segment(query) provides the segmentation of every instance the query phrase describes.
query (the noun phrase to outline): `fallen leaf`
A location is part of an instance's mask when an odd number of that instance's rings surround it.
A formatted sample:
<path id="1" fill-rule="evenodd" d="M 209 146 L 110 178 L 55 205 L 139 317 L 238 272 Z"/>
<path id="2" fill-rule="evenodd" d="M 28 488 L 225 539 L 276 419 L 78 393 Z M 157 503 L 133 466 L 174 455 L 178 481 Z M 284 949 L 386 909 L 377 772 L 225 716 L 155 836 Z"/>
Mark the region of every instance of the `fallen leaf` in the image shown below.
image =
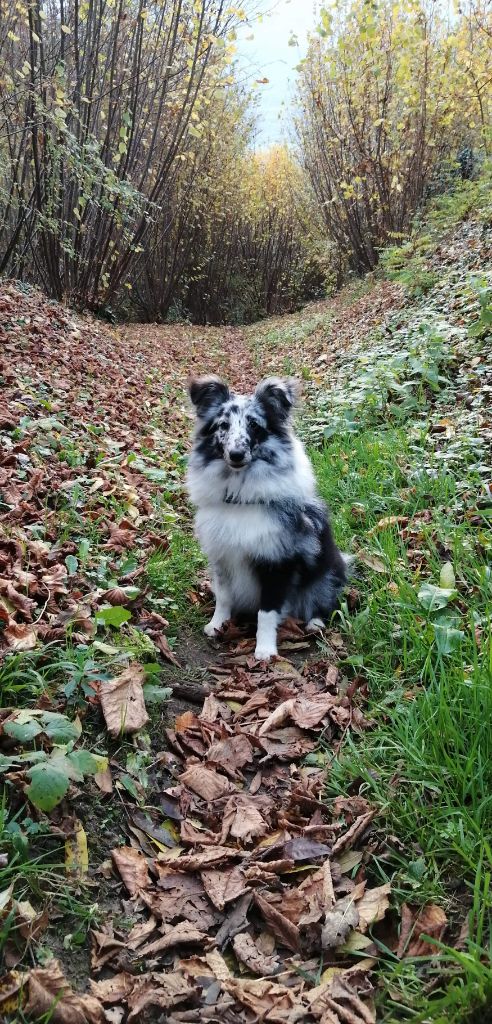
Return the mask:
<path id="1" fill-rule="evenodd" d="M 234 867 L 230 868 L 222 868 L 218 870 L 205 870 L 201 872 L 201 879 L 206 893 L 216 908 L 222 911 L 227 903 L 238 898 L 248 891 L 248 886 L 243 873 L 239 867 Z"/>
<path id="2" fill-rule="evenodd" d="M 207 762 L 216 764 L 224 770 L 234 773 L 253 761 L 253 749 L 251 743 L 243 733 L 238 734 L 219 741 L 211 745 L 207 753 Z"/>
<path id="3" fill-rule="evenodd" d="M 292 698 L 283 702 L 276 708 L 271 713 L 259 728 L 258 733 L 259 736 L 263 736 L 272 730 L 283 724 L 290 716 L 295 704 L 295 698 Z"/>
<path id="4" fill-rule="evenodd" d="M 279 972 L 280 966 L 278 958 L 274 956 L 268 956 L 262 953 L 249 933 L 244 932 L 235 936 L 232 941 L 232 945 L 237 959 L 247 967 L 252 973 L 264 976 L 274 975 Z"/>
<path id="5" fill-rule="evenodd" d="M 3 631 L 3 636 L 12 650 L 20 652 L 30 650 L 35 648 L 37 643 L 37 635 L 35 629 L 29 625 L 19 624 L 12 621 L 7 625 Z"/>
<path id="6" fill-rule="evenodd" d="M 103 794 L 111 794 L 113 790 L 113 785 L 111 771 L 109 764 L 105 770 L 94 775 L 94 782 Z"/>
<path id="7" fill-rule="evenodd" d="M 372 553 L 359 550 L 356 555 L 356 560 L 367 567 L 378 573 L 383 574 L 388 572 L 388 569 L 382 559 Z"/>
<path id="8" fill-rule="evenodd" d="M 143 855 L 131 847 L 120 847 L 112 850 L 112 860 L 120 875 L 130 895 L 134 896 L 147 887 L 149 883 L 149 875 L 146 861 Z"/>
<path id="9" fill-rule="evenodd" d="M 381 886 L 368 890 L 366 889 L 362 897 L 357 903 L 357 909 L 359 916 L 359 922 L 358 926 L 361 932 L 365 932 L 370 925 L 383 919 L 389 907 L 389 895 L 391 891 L 391 883 L 386 883 Z"/>
<path id="10" fill-rule="evenodd" d="M 352 846 L 355 841 L 363 834 L 376 814 L 375 809 L 368 812 L 357 817 L 348 830 L 337 839 L 333 846 L 332 853 L 334 856 L 339 854 Z"/>
<path id="11" fill-rule="evenodd" d="M 255 896 L 255 902 L 265 921 L 271 930 L 277 937 L 282 944 L 297 953 L 300 948 L 300 936 L 298 927 L 290 921 L 284 915 L 258 893 Z"/>
<path id="12" fill-rule="evenodd" d="M 109 734 L 115 737 L 123 733 L 132 733 L 142 728 L 148 720 L 143 693 L 143 685 L 145 678 L 144 667 L 137 663 L 132 663 L 121 675 L 112 680 L 101 685 L 100 692 L 101 705 Z"/>
<path id="13" fill-rule="evenodd" d="M 228 915 L 219 929 L 215 937 L 216 946 L 223 947 L 227 941 L 243 930 L 247 924 L 248 918 L 248 912 L 252 899 L 252 894 L 247 891 L 238 901 L 233 909 Z"/>
<path id="14" fill-rule="evenodd" d="M 220 846 L 216 846 L 191 854 L 185 854 L 180 856 L 174 863 L 179 870 L 188 871 L 201 870 L 210 866 L 219 864 L 238 856 L 238 851 L 232 847 Z"/>
<path id="15" fill-rule="evenodd" d="M 336 902 L 333 908 L 326 913 L 325 920 L 322 930 L 321 940 L 323 949 L 330 949 L 341 945 L 346 939 L 349 932 L 358 926 L 359 922 L 359 915 L 358 910 L 355 904 L 353 894 L 350 894 L 343 899 Z"/>
<path id="16" fill-rule="evenodd" d="M 404 526 L 408 524 L 409 520 L 407 516 L 401 515 L 392 515 L 381 518 L 367 533 L 367 536 L 370 537 L 380 530 L 385 529 L 391 526 Z"/>
<path id="17" fill-rule="evenodd" d="M 181 944 L 193 944 L 198 943 L 203 946 L 210 944 L 210 940 L 207 935 L 188 922 L 184 921 L 179 923 L 173 927 L 167 928 L 164 934 L 153 942 L 147 945 L 142 947 L 138 950 L 139 956 L 151 956 L 157 952 L 161 952 Z"/>
<path id="18" fill-rule="evenodd" d="M 434 904 L 429 904 L 419 910 L 414 910 L 404 903 L 402 909 L 400 934 L 397 952 L 398 958 L 437 955 L 437 946 L 420 937 L 427 934 L 432 939 L 440 940 L 447 924 L 447 918 L 442 908 Z"/>
<path id="19" fill-rule="evenodd" d="M 288 1019 L 287 1015 L 295 1006 L 298 1010 L 299 998 L 299 989 L 287 987 L 266 979 L 230 978 L 222 982 L 223 988 L 232 995 L 237 1001 L 251 1010 L 255 1015 L 255 1021 L 276 1021 Z"/>
<path id="20" fill-rule="evenodd" d="M 177 972 L 167 973 L 154 973 L 136 980 L 134 987 L 127 1000 L 129 1010 L 128 1023 L 141 1020 L 143 1016 L 149 1008 L 154 1007 L 165 1010 L 184 1002 L 193 995 L 193 990 L 181 974 Z"/>
<path id="21" fill-rule="evenodd" d="M 262 796 L 255 797 L 250 794 L 239 793 L 232 796 L 228 799 L 223 811 L 221 840 L 223 844 L 229 835 L 243 843 L 249 843 L 255 837 L 263 835 L 268 831 L 268 825 L 264 815 L 268 815 L 273 806 L 272 801 Z"/>
<path id="22" fill-rule="evenodd" d="M 284 857 L 291 859 L 296 863 L 304 860 L 312 861 L 321 857 L 325 858 L 330 856 L 331 852 L 331 848 L 325 844 L 303 837 L 297 837 L 287 841 L 283 846 L 282 852 Z"/>
<path id="23" fill-rule="evenodd" d="M 87 838 L 85 831 L 81 822 L 77 818 L 73 824 L 73 831 L 67 838 L 65 842 L 65 867 L 67 875 L 76 880 L 82 880 L 87 876 L 89 865 Z"/>
<path id="24" fill-rule="evenodd" d="M 100 981 L 89 980 L 90 987 L 92 995 L 96 997 L 102 1004 L 120 1002 L 124 1000 L 135 985 L 135 977 L 126 972 L 121 972 L 108 979 Z"/>
<path id="25" fill-rule="evenodd" d="M 52 960 L 47 967 L 36 967 L 23 976 L 23 983 L 27 988 L 28 997 L 24 1009 L 24 1014 L 35 1019 L 45 1016 L 54 1024 L 104 1024 L 104 1013 L 100 1001 L 93 996 L 75 993 L 70 987 L 57 960 Z"/>
<path id="26" fill-rule="evenodd" d="M 356 965 L 355 969 L 350 969 L 336 974 L 328 980 L 307 993 L 307 997 L 310 1007 L 311 1013 L 324 1024 L 376 1024 L 376 1016 L 371 997 L 373 989 L 367 975 Z"/>
<path id="27" fill-rule="evenodd" d="M 236 789 L 235 785 L 223 776 L 214 771 L 200 764 L 198 765 L 193 765 L 180 775 L 178 780 L 192 790 L 208 802 L 212 802 Z"/>

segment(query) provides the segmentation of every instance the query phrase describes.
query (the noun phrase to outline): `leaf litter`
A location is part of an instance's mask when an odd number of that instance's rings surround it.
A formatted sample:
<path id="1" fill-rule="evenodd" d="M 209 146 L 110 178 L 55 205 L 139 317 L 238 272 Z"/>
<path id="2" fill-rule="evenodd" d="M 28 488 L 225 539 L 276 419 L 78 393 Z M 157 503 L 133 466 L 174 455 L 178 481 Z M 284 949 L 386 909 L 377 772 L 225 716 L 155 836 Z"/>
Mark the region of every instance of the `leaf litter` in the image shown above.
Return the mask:
<path id="1" fill-rule="evenodd" d="M 128 843 L 112 849 L 112 871 L 120 881 L 122 907 L 135 921 L 129 934 L 108 920 L 93 930 L 91 993 L 73 992 L 58 962 L 18 972 L 13 954 L 0 988 L 0 1011 L 7 1015 L 21 1008 L 28 1019 L 47 1013 L 66 1024 L 145 1021 L 164 1011 L 166 1021 L 220 1021 L 245 1024 L 258 1020 L 366 1024 L 376 1021 L 371 973 L 377 948 L 370 936 L 389 908 L 390 885 L 368 888 L 365 869 L 371 855 L 369 840 L 375 811 L 358 795 L 324 803 L 325 768 L 304 761 L 320 744 L 334 745 L 349 728 L 359 732 L 370 727 L 361 707 L 365 687 L 347 687 L 335 666 L 321 659 L 299 671 L 284 657 L 266 669 L 253 663 L 251 640 L 234 626 L 220 638 L 236 645 L 215 674 L 215 687 L 198 714 L 188 711 L 165 733 L 174 759 L 164 774 L 159 805 L 138 813 L 123 801 L 128 817 Z M 0 299 L 6 360 L 2 367 L 6 381 L 0 477 L 4 510 L 0 520 L 0 611 L 2 643 L 11 651 L 29 651 L 44 642 L 93 639 L 100 621 L 110 629 L 131 617 L 162 656 L 180 666 L 166 638 L 168 623 L 147 602 L 139 578 L 143 561 L 157 546 L 164 550 L 169 542 L 156 517 L 153 502 L 164 481 L 155 471 L 161 455 L 189 432 L 185 406 L 162 400 L 162 380 L 181 386 L 184 366 L 195 353 L 194 331 L 182 331 L 182 353 L 176 351 L 176 329 L 139 329 L 137 352 L 130 330 L 119 332 L 124 376 L 114 360 L 114 333 L 90 320 L 91 351 L 75 318 L 34 291 L 8 284 Z M 146 723 L 142 665 L 132 663 L 107 685 L 95 684 L 92 699 L 101 704 L 109 734 L 137 733 Z M 447 923 L 442 909 L 433 906 L 404 909 L 400 933 L 391 940 L 400 957 L 428 951 L 425 935 L 441 938 Z M 224 368 L 222 331 L 217 351 L 207 352 L 207 369 L 230 370 L 238 383 L 253 383 L 257 373 L 234 331 L 233 365 Z M 77 882 L 87 877 L 87 845 L 82 823 L 74 818 L 66 844 L 67 868 Z M 15 911 L 27 937 L 42 933 L 47 918 L 8 897 L 0 914 Z M 281 652 L 301 651 L 309 645 L 301 628 L 289 622 L 279 636 Z M 80 525 L 78 542 L 60 540 L 56 493 L 67 498 L 62 514 Z M 96 586 L 93 570 L 102 549 L 111 566 L 110 586 Z M 165 431 L 155 426 L 143 444 L 143 427 L 155 407 L 165 413 Z M 182 516 L 180 488 L 166 477 L 169 511 Z M 103 794 L 112 792 L 110 766 L 95 775 Z M 384 317 L 396 298 L 388 287 L 379 316 Z M 366 564 L 378 573 L 385 568 L 379 557 L 365 555 Z M 131 572 L 122 568 L 129 551 L 136 557 Z M 97 524 L 103 543 L 91 539 L 90 523 Z M 143 388 L 142 363 L 150 370 Z"/>

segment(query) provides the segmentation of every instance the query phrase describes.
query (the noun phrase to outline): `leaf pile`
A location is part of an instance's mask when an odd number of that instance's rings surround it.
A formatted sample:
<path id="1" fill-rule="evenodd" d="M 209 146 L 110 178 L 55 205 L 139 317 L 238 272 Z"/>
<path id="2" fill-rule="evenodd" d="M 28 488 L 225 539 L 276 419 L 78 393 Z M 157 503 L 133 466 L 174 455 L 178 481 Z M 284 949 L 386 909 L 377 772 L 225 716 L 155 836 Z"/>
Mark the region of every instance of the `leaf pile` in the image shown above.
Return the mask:
<path id="1" fill-rule="evenodd" d="M 322 660 L 298 672 L 290 662 L 279 660 L 266 670 L 254 665 L 217 668 L 215 692 L 207 697 L 199 715 L 187 710 L 166 733 L 175 758 L 172 779 L 160 796 L 161 808 L 134 813 L 129 845 L 113 849 L 112 862 L 127 891 L 126 912 L 135 922 L 128 935 L 114 930 L 111 924 L 93 932 L 93 973 L 116 971 L 111 977 L 91 982 L 91 992 L 99 1007 L 89 1006 L 87 1021 L 137 1021 L 157 1007 L 168 1011 L 167 1021 L 310 1021 L 370 1023 L 375 1020 L 368 975 L 375 947 L 367 932 L 383 918 L 389 905 L 389 884 L 370 889 L 365 878 L 365 839 L 375 813 L 360 796 L 338 801 L 329 809 L 322 801 L 324 770 L 316 764 L 300 766 L 322 735 L 328 742 L 348 726 L 361 730 L 369 726 L 360 709 L 347 694 L 335 667 Z M 315 984 L 321 956 L 324 965 L 337 967 Z M 353 967 L 353 950 L 363 951 L 365 959 Z"/>

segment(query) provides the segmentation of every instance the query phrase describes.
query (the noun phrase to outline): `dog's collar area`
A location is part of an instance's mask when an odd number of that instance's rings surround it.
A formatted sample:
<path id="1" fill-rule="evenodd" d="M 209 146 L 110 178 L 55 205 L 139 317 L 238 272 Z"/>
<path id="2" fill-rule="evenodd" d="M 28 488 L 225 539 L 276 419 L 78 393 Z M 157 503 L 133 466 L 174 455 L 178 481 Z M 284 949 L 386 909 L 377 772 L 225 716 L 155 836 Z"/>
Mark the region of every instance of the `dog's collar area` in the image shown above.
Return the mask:
<path id="1" fill-rule="evenodd" d="M 223 503 L 228 504 L 232 504 L 239 505 L 237 504 L 248 505 L 272 505 L 276 503 L 273 501 L 267 501 L 261 498 L 248 500 L 249 499 L 244 500 L 238 495 L 232 495 L 226 493 L 222 500 Z"/>

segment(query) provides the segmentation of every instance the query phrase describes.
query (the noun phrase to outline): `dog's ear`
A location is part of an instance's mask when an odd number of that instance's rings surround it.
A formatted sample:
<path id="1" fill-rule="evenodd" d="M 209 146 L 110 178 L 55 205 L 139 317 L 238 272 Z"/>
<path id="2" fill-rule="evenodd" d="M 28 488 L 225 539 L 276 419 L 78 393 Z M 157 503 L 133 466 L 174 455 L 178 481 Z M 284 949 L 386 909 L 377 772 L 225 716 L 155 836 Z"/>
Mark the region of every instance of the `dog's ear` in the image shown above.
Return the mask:
<path id="1" fill-rule="evenodd" d="M 255 395 L 269 416 L 281 421 L 287 420 L 300 394 L 300 384 L 293 378 L 270 377 L 261 381 L 256 388 Z"/>
<path id="2" fill-rule="evenodd" d="M 218 377 L 214 375 L 210 375 L 197 378 L 192 378 L 189 382 L 188 389 L 191 400 L 199 417 L 203 417 L 213 412 L 226 402 L 230 397 L 230 392 L 228 386 Z"/>

